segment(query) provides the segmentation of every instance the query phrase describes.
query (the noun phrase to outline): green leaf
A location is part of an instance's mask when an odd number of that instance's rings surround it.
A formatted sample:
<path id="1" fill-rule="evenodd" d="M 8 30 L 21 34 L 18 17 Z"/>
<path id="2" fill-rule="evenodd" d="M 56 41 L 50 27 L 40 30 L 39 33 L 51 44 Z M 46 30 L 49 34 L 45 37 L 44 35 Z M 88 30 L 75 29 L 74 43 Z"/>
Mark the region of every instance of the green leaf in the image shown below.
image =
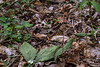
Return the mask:
<path id="1" fill-rule="evenodd" d="M 0 20 L 4 22 L 6 22 L 7 18 L 5 16 L 1 16 L 3 17 L 0 17 Z"/>
<path id="2" fill-rule="evenodd" d="M 20 29 L 24 26 L 21 25 L 18 25 L 14 28 L 19 29 Z"/>
<path id="3" fill-rule="evenodd" d="M 88 34 L 84 33 L 75 33 L 74 35 L 76 36 L 83 37 L 87 35 L 87 36 L 91 36 L 91 33 L 86 33 Z"/>
<path id="4" fill-rule="evenodd" d="M 20 35 L 14 34 L 13 34 L 9 37 L 16 38 Z"/>
<path id="5" fill-rule="evenodd" d="M 31 34 L 25 34 L 24 39 L 27 40 L 31 37 L 29 35 Z"/>
<path id="6" fill-rule="evenodd" d="M 32 47 L 29 43 L 25 42 L 20 46 L 20 48 L 19 49 L 22 54 L 27 62 L 31 60 L 34 60 L 35 57 L 37 52 L 36 49 Z"/>
<path id="7" fill-rule="evenodd" d="M 9 27 L 5 30 L 10 31 L 14 28 L 13 27 Z"/>
<path id="8" fill-rule="evenodd" d="M 89 2 L 85 0 L 81 2 L 79 8 L 79 12 L 81 10 L 84 5 L 85 7 L 86 2 L 87 3 Z"/>
<path id="9" fill-rule="evenodd" d="M 23 26 L 28 27 L 30 27 L 34 24 L 30 24 L 26 21 L 23 21 L 21 22 Z"/>
<path id="10" fill-rule="evenodd" d="M 71 44 L 72 46 L 73 39 L 70 39 L 64 46 L 64 47 L 59 49 L 55 54 L 55 56 L 54 60 L 56 61 L 58 56 L 62 54 L 62 52 L 65 52 L 69 47 L 70 49 Z"/>
<path id="11" fill-rule="evenodd" d="M 25 27 L 30 27 L 34 24 L 25 23 L 27 24 L 24 24 Z"/>
<path id="12" fill-rule="evenodd" d="M 4 33 L 0 33 L 5 36 L 6 36 L 11 34 L 12 33 L 8 31 L 4 31 Z"/>
<path id="13" fill-rule="evenodd" d="M 54 58 L 55 52 L 57 51 L 58 47 L 59 46 L 53 46 L 45 49 L 41 49 L 39 53 L 38 53 L 36 58 L 36 62 L 45 61 L 46 61 L 50 59 Z"/>
<path id="14" fill-rule="evenodd" d="M 100 12 L 100 5 L 97 5 L 99 4 L 95 1 L 91 1 L 92 4 L 95 9 L 99 14 Z"/>

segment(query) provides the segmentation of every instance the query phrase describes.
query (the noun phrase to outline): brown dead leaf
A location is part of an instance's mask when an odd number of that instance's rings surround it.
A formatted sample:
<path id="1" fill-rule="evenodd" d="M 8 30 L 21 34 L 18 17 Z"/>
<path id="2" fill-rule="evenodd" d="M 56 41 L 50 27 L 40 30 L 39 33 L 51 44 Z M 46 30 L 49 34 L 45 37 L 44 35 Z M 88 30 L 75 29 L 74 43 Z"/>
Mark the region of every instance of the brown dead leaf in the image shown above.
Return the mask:
<path id="1" fill-rule="evenodd" d="M 69 4 L 65 5 L 65 3 L 61 9 L 61 13 L 62 12 L 65 10 L 70 10 L 72 8 L 72 4 Z"/>
<path id="2" fill-rule="evenodd" d="M 85 64 L 82 64 L 78 65 L 77 63 L 76 67 L 85 67 Z"/>
<path id="3" fill-rule="evenodd" d="M 48 36 L 44 34 L 40 34 L 38 33 L 33 35 L 36 35 L 34 36 L 41 39 L 49 37 Z"/>
<path id="4" fill-rule="evenodd" d="M 84 48 L 84 56 L 87 57 L 91 57 L 91 49 L 89 47 L 88 49 Z"/>
<path id="5" fill-rule="evenodd" d="M 31 8 L 28 9 L 31 11 L 36 13 L 40 13 L 35 10 Z"/>
<path id="6" fill-rule="evenodd" d="M 28 23 L 31 23 L 33 21 L 30 19 L 29 18 Z"/>
<path id="7" fill-rule="evenodd" d="M 4 65 L 4 63 L 0 63 L 0 67 L 3 67 Z"/>
<path id="8" fill-rule="evenodd" d="M 73 7 L 72 4 L 68 4 L 64 7 L 69 10 L 70 9 Z"/>
<path id="9" fill-rule="evenodd" d="M 37 6 L 39 6 L 43 4 L 39 1 L 34 1 L 30 4 L 33 4 Z"/>
<path id="10" fill-rule="evenodd" d="M 74 47 L 74 49 L 78 49 L 79 48 L 79 44 L 77 42 L 73 42 L 72 44 Z"/>
<path id="11" fill-rule="evenodd" d="M 26 62 L 22 60 L 24 59 L 22 55 L 20 57 L 20 61 L 18 67 L 21 67 L 25 65 L 26 63 Z"/>
<path id="12" fill-rule="evenodd" d="M 0 46 L 0 54 L 5 54 L 5 49 L 6 49 L 8 48 L 4 46 Z"/>
<path id="13" fill-rule="evenodd" d="M 58 23 L 63 23 L 63 17 L 61 16 L 57 18 L 59 19 L 57 20 L 59 20 Z"/>
<path id="14" fill-rule="evenodd" d="M 66 36 L 63 36 L 65 37 L 58 35 L 54 36 L 53 36 L 51 40 L 60 41 L 58 42 L 63 42 L 63 40 L 65 41 L 64 42 L 68 40 L 70 38 Z M 64 38 L 65 39 L 63 39 L 63 38 Z"/>
<path id="15" fill-rule="evenodd" d="M 56 64 L 52 64 L 47 67 L 58 67 L 58 65 Z"/>

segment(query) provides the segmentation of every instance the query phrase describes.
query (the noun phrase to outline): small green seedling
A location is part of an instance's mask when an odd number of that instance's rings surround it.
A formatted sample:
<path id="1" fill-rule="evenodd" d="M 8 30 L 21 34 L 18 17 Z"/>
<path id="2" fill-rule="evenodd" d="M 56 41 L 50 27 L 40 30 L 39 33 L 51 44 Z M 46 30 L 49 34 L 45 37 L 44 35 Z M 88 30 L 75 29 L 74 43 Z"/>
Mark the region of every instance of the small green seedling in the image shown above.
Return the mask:
<path id="1" fill-rule="evenodd" d="M 79 12 L 82 8 L 83 7 L 87 4 L 89 8 L 89 12 L 91 23 L 92 29 L 91 33 L 89 33 L 85 34 L 87 33 L 77 33 L 74 35 L 79 36 L 86 36 L 87 35 L 88 37 L 88 34 L 90 35 L 91 34 L 91 36 L 90 37 L 94 39 L 95 39 L 94 35 L 95 31 L 93 31 L 93 19 L 91 13 L 92 15 L 91 8 L 92 4 L 93 6 L 98 13 L 100 13 L 100 5 L 97 5 L 99 4 L 95 1 L 87 0 L 83 0 L 80 4 L 79 8 Z M 84 35 L 81 35 L 82 34 Z"/>
<path id="2" fill-rule="evenodd" d="M 22 21 L 20 25 L 18 25 L 17 20 L 13 18 L 14 16 L 15 15 L 10 15 L 10 18 L 6 18 L 5 16 L 1 16 L 0 19 L 0 26 L 2 29 L 0 32 L 0 36 L 3 36 L 4 40 L 5 39 L 9 38 L 14 40 L 17 41 L 21 41 L 21 40 L 23 36 L 21 35 L 24 34 L 24 41 L 25 40 L 28 40 L 30 38 L 29 34 L 25 34 L 24 33 L 25 33 L 24 30 L 25 32 L 27 27 L 28 28 L 32 26 L 34 24 L 30 24 L 26 21 Z"/>

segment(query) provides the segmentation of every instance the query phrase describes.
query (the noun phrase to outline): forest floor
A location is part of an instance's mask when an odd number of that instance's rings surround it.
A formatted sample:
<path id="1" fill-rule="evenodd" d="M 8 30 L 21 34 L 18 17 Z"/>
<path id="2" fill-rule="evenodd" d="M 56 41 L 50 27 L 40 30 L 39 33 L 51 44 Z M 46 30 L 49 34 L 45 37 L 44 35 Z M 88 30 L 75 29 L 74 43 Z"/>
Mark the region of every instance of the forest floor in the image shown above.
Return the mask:
<path id="1" fill-rule="evenodd" d="M 34 1 L 22 0 L 23 1 L 17 0 L 0 0 L 0 24 L 4 23 L 4 26 L 0 25 L 0 33 L 4 33 L 2 34 L 0 34 L 0 67 L 28 67 L 29 65 L 26 61 L 23 56 L 19 50 L 20 46 L 25 42 L 27 42 L 30 44 L 38 51 L 41 49 L 43 49 L 47 48 L 51 46 L 58 46 L 63 47 L 63 45 L 67 43 L 70 38 L 74 39 L 72 44 L 70 48 L 64 52 L 63 53 L 63 54 L 59 56 L 56 62 L 55 62 L 53 58 L 49 60 L 41 62 L 37 62 L 34 66 L 31 67 L 100 67 L 100 14 L 92 7 L 93 27 L 91 25 L 88 6 L 84 6 L 79 13 L 79 8 L 78 4 L 79 4 L 78 0 L 55 0 L 51 1 L 47 0 Z M 94 31 L 94 38 L 88 37 L 86 33 L 90 33 L 93 29 Z M 25 25 L 26 27 L 17 26 L 22 24 L 22 21 L 26 21 L 29 23 Z M 75 35 L 75 34 L 77 33 L 81 33 L 83 34 Z M 28 24 L 33 24 L 29 26 Z M 100 4 L 100 2 L 97 3 Z M 14 27 L 12 26 L 15 26 L 15 29 Z M 8 32 L 9 30 L 9 34 Z"/>

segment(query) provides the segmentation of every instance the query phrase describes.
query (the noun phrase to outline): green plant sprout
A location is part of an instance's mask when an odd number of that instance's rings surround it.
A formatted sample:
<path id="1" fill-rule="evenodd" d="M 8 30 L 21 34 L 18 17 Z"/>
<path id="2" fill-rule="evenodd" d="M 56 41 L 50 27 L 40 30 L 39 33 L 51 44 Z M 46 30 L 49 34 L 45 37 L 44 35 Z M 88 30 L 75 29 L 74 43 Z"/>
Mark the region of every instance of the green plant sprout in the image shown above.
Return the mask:
<path id="1" fill-rule="evenodd" d="M 92 39 L 95 39 L 94 35 L 95 31 L 93 29 L 93 21 L 91 9 L 92 4 L 93 6 L 98 13 L 100 13 L 100 5 L 97 5 L 99 4 L 95 1 L 87 0 L 83 0 L 80 4 L 79 8 L 79 12 L 82 8 L 83 7 L 87 4 L 89 8 L 89 12 L 91 23 L 92 29 L 91 33 L 88 33 L 87 34 L 85 33 L 77 33 L 74 35 L 78 36 L 82 36 L 80 35 L 83 34 L 85 35 L 82 35 L 83 36 L 87 36 L 86 35 L 88 36 L 88 34 L 90 34 L 89 35 Z"/>
<path id="2" fill-rule="evenodd" d="M 73 40 L 74 39 L 70 39 L 63 47 L 59 49 L 59 46 L 53 46 L 43 49 L 41 49 L 37 54 L 37 50 L 30 45 L 29 43 L 25 42 L 21 45 L 19 49 L 21 53 L 24 57 L 26 61 L 30 64 L 34 64 L 33 65 L 37 63 L 37 62 L 41 62 L 49 60 L 53 58 L 54 58 L 55 62 L 56 61 L 58 56 L 62 54 L 62 50 L 63 51 L 65 52 L 69 47 L 70 49 L 71 44 L 72 46 Z"/>
<path id="3" fill-rule="evenodd" d="M 25 34 L 24 34 L 24 32 L 22 31 L 27 29 L 26 28 L 30 27 L 34 24 L 30 24 L 26 21 L 22 21 L 20 25 L 19 26 L 16 19 L 13 19 L 14 15 L 10 15 L 10 18 L 6 18 L 5 16 L 1 16 L 0 19 L 0 27 L 3 29 L 0 31 L 0 35 L 3 36 L 4 40 L 5 39 L 9 38 L 14 40 L 17 41 L 21 41 L 22 37 L 22 35 L 23 33 L 24 35 L 24 40 L 28 40 L 30 38 L 29 34 Z"/>

